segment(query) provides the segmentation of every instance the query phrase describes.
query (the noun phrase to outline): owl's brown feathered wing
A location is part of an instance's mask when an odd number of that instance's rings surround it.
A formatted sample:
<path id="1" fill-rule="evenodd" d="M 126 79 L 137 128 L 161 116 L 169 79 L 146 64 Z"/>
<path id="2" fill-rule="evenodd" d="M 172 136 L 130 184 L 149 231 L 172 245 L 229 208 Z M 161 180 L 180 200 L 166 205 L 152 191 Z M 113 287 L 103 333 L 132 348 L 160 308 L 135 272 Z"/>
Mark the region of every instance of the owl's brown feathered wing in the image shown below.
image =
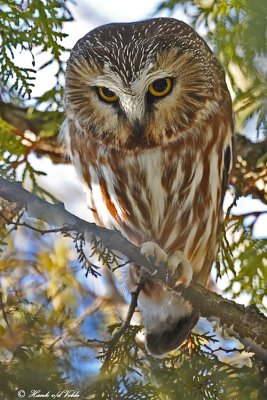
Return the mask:
<path id="1" fill-rule="evenodd" d="M 66 105 L 68 129 L 65 134 L 73 161 L 86 186 L 91 217 L 98 225 L 120 230 L 130 241 L 140 246 L 147 241 L 156 242 L 169 256 L 182 253 L 192 265 L 194 280 L 206 285 L 209 279 L 210 269 L 217 250 L 216 236 L 221 213 L 222 201 L 231 164 L 231 153 L 233 126 L 231 100 L 225 83 L 222 69 L 203 40 L 187 24 L 168 18 L 160 18 L 132 24 L 111 24 L 92 31 L 75 46 L 69 61 L 66 78 Z M 182 302 L 181 298 L 151 280 L 146 285 L 139 298 L 147 336 L 147 347 L 152 354 L 161 354 L 177 347 L 184 339 L 197 320 L 190 306 Z M 165 76 L 170 77 L 173 85 L 169 95 L 161 99 L 152 98 L 147 88 L 152 79 L 161 79 Z M 104 86 L 115 92 L 118 99 L 116 104 L 104 104 L 95 93 L 97 86 Z M 129 287 L 135 286 L 136 268 L 132 266 L 129 271 Z"/>

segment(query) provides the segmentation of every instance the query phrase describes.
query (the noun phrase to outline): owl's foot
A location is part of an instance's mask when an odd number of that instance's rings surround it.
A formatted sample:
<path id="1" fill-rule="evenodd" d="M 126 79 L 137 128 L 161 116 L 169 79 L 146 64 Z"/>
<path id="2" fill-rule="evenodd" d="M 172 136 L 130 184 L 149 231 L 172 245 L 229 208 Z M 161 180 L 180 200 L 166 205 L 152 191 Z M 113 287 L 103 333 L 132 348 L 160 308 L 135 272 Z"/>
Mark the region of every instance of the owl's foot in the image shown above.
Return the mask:
<path id="1" fill-rule="evenodd" d="M 148 242 L 144 242 L 141 247 L 141 254 L 145 256 L 148 260 L 153 259 L 155 265 L 158 266 L 161 262 L 166 263 L 171 274 L 174 274 L 179 267 L 180 276 L 176 282 L 175 286 L 180 284 L 186 287 L 190 284 L 193 274 L 193 270 L 191 264 L 183 252 L 177 250 L 168 257 L 167 253 L 155 242 L 150 241 Z"/>
<path id="2" fill-rule="evenodd" d="M 186 287 L 189 285 L 192 279 L 193 273 L 192 265 L 184 254 L 183 252 L 177 250 L 169 256 L 167 260 L 167 265 L 171 273 L 174 274 L 179 267 L 179 269 L 180 275 L 175 285 L 182 285 Z"/>
<path id="3" fill-rule="evenodd" d="M 144 242 L 141 247 L 141 254 L 144 255 L 150 262 L 150 258 L 152 258 L 154 262 L 154 263 L 157 267 L 162 262 L 166 262 L 168 257 L 166 253 L 157 243 L 150 241 L 146 242 Z"/>

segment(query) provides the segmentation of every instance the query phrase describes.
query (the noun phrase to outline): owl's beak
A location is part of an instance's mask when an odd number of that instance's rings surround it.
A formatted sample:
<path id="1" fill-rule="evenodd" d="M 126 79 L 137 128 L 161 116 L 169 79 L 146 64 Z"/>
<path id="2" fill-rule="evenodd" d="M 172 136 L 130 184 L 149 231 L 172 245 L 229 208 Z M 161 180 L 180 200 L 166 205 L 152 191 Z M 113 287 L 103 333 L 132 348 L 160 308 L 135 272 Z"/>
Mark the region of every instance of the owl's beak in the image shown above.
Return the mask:
<path id="1" fill-rule="evenodd" d="M 141 138 L 143 135 L 144 131 L 144 127 L 142 122 L 138 119 L 139 120 L 135 120 L 132 125 L 133 127 L 133 132 L 135 137 L 137 138 Z"/>

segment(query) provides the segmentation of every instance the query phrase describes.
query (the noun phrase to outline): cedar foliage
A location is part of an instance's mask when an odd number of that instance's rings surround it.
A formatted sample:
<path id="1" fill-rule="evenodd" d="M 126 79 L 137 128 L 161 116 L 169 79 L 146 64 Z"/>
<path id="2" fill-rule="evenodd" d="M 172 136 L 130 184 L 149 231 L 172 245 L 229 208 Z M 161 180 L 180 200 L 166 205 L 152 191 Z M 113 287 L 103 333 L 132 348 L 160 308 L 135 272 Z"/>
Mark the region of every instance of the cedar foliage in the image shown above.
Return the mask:
<path id="1" fill-rule="evenodd" d="M 91 253 L 102 263 L 101 269 L 88 260 L 84 247 L 84 238 L 78 235 L 45 233 L 46 227 L 40 221 L 37 226 L 39 233 L 23 226 L 23 210 L 15 210 L 12 222 L 1 205 L 0 210 L 0 388 L 1 400 L 16 398 L 18 389 L 23 389 L 28 396 L 32 390 L 54 393 L 65 390 L 79 390 L 81 399 L 182 399 L 224 399 L 253 400 L 266 398 L 265 367 L 253 356 L 244 352 L 239 342 L 229 337 L 224 329 L 203 322 L 182 347 L 159 361 L 148 355 L 136 335 L 143 331 L 139 324 L 129 326 L 118 343 L 113 348 L 108 362 L 104 362 L 112 335 L 122 324 L 117 312 L 122 308 L 123 296 L 107 267 L 118 269 L 124 262 L 95 241 Z M 63 23 L 73 21 L 68 1 L 44 0 L 2 0 L 0 9 L 1 33 L 0 164 L 1 174 L 9 179 L 17 179 L 17 169 L 22 168 L 22 180 L 30 179 L 34 193 L 52 201 L 57 201 L 38 184 L 38 176 L 46 173 L 32 167 L 29 155 L 38 152 L 43 144 L 48 145 L 55 135 L 63 118 L 62 97 L 62 78 L 64 71 L 63 53 L 67 51 L 60 41 L 64 38 Z M 235 96 L 234 106 L 238 116 L 238 125 L 241 131 L 249 117 L 257 118 L 257 134 L 266 135 L 264 76 L 260 61 L 266 55 L 264 1 L 191 1 L 173 0 L 163 2 L 159 8 L 172 10 L 179 4 L 185 8 L 195 27 L 205 26 L 208 40 L 227 71 Z M 266 240 L 253 237 L 253 227 L 259 215 L 254 215 L 248 223 L 246 216 L 234 217 L 229 209 L 220 241 L 220 250 L 216 265 L 217 277 L 229 276 L 229 283 L 224 292 L 233 298 L 246 293 L 250 302 L 264 312 L 263 298 L 266 294 L 266 269 L 267 249 Z M 37 99 L 30 99 L 36 71 L 35 63 L 38 52 L 48 51 L 52 56 L 42 69 L 53 63 L 57 64 L 56 85 Z M 108 294 L 102 295 L 86 286 L 85 279 L 100 279 L 99 272 L 104 276 Z M 16 64 L 15 51 L 29 51 L 32 55 L 32 68 L 22 68 Z M 244 189 L 238 181 L 231 189 L 241 196 Z M 262 156 L 253 163 L 262 166 L 266 159 Z M 41 152 L 55 158 L 52 150 Z M 85 267 L 87 278 L 79 273 Z M 31 133 L 27 132 L 27 126 L 31 126 Z"/>

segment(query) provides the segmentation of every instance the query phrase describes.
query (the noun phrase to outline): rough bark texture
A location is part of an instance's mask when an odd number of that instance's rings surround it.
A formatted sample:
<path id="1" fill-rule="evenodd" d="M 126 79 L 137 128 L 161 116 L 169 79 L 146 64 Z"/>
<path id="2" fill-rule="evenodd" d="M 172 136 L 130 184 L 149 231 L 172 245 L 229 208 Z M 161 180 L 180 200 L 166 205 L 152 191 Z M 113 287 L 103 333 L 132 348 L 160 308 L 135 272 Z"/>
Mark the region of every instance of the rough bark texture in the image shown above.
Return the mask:
<path id="1" fill-rule="evenodd" d="M 2 198 L 0 198 L 0 229 L 4 228 L 5 225 L 7 220 L 11 220 L 17 216 L 21 209 L 20 205 L 16 202 L 9 201 Z"/>
<path id="2" fill-rule="evenodd" d="M 234 185 L 238 195 L 242 195 L 245 196 L 249 194 L 267 204 L 267 139 L 261 142 L 253 143 L 243 136 L 237 134 L 236 137 L 235 150 L 236 158 L 233 170 L 232 171 L 230 179 L 230 183 Z"/>
<path id="3" fill-rule="evenodd" d="M 62 204 L 56 205 L 50 204 L 23 189 L 21 184 L 17 182 L 11 183 L 0 177 L 0 197 L 6 200 L 18 204 L 18 207 L 24 207 L 27 211 L 29 217 L 35 218 L 43 221 L 54 227 L 64 227 L 74 231 L 85 231 L 92 235 L 100 238 L 104 246 L 124 254 L 128 259 L 145 268 L 151 273 L 158 272 L 153 276 L 165 284 L 168 278 L 168 285 L 172 288 L 177 278 L 175 275 L 170 278 L 166 276 L 166 267 L 162 264 L 157 268 L 143 256 L 140 253 L 139 248 L 130 243 L 118 232 L 108 230 L 86 222 L 67 212 Z M 267 320 L 263 314 L 254 306 L 245 307 L 234 302 L 223 298 L 219 295 L 211 292 L 207 289 L 195 283 L 191 283 L 188 288 L 178 287 L 171 289 L 178 291 L 183 297 L 191 302 L 194 308 L 200 315 L 212 320 L 217 319 L 224 326 L 226 326 L 232 330 L 234 335 L 259 357 L 267 363 Z"/>
<path id="4" fill-rule="evenodd" d="M 43 137 L 35 142 L 33 150 L 38 156 L 48 155 L 54 163 L 62 163 L 67 161 L 62 148 L 59 144 L 57 138 L 57 134 L 60 124 L 64 118 L 63 114 L 52 112 L 43 112 L 35 111 L 34 113 L 28 108 L 23 108 L 12 104 L 4 103 L 0 98 L 0 117 L 22 133 L 28 130 L 32 132 L 38 136 L 42 130 L 49 130 L 55 133 L 55 136 L 49 137 Z"/>

